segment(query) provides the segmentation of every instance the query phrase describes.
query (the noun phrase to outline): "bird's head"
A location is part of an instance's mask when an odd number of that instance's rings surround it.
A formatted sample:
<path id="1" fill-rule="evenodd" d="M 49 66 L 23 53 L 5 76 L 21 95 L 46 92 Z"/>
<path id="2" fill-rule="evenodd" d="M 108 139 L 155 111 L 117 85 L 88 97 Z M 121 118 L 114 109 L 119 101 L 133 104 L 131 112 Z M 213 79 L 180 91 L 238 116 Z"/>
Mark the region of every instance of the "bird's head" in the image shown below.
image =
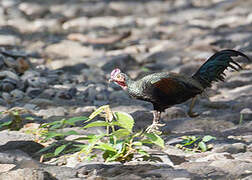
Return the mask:
<path id="1" fill-rule="evenodd" d="M 127 79 L 127 75 L 123 73 L 122 73 L 120 69 L 117 68 L 115 69 L 111 72 L 109 82 L 114 82 L 125 90 L 127 89 L 127 85 L 126 81 Z"/>

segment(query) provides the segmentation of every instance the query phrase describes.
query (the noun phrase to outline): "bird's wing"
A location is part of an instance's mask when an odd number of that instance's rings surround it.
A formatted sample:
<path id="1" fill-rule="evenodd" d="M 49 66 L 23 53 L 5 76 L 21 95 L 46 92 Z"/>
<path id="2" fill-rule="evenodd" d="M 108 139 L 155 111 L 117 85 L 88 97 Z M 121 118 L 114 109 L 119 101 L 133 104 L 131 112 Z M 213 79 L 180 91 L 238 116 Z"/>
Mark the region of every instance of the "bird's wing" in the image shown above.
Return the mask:
<path id="1" fill-rule="evenodd" d="M 161 77 L 158 79 L 156 79 L 151 82 L 155 88 L 157 88 L 163 92 L 163 93 L 168 94 L 176 94 L 183 91 L 185 88 L 185 83 L 182 81 L 177 79 L 177 78 L 169 76 L 164 76 L 166 77 Z"/>
<path id="2" fill-rule="evenodd" d="M 185 76 L 174 73 L 170 73 L 159 77 L 152 80 L 151 83 L 154 87 L 160 90 L 164 93 L 166 94 L 175 95 L 185 92 L 185 90 L 188 91 L 198 93 L 202 92 L 203 88 L 196 83 L 192 78 L 189 78 Z"/>

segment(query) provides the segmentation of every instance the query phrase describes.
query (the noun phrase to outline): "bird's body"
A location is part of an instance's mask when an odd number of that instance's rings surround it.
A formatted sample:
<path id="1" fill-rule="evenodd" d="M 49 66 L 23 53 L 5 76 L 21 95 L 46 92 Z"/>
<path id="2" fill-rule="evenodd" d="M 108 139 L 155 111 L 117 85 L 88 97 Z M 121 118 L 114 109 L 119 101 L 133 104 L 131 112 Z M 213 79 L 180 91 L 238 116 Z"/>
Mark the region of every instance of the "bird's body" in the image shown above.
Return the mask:
<path id="1" fill-rule="evenodd" d="M 127 90 L 130 96 L 134 97 L 134 98 L 150 102 L 154 105 L 154 110 L 163 111 L 167 108 L 171 107 L 175 104 L 179 104 L 182 103 L 198 94 L 202 93 L 204 89 L 197 81 L 190 77 L 185 76 L 175 73 L 168 73 L 165 72 L 161 73 L 156 73 L 148 75 L 136 81 L 127 82 L 128 86 Z"/>
<path id="2" fill-rule="evenodd" d="M 151 74 L 144 77 L 140 79 L 135 81 L 130 79 L 127 75 L 123 73 L 118 69 L 113 70 L 111 73 L 111 80 L 122 87 L 131 96 L 138 99 L 150 102 L 153 104 L 154 112 L 154 116 L 153 123 L 157 123 L 160 117 L 160 113 L 166 109 L 176 104 L 179 104 L 184 102 L 191 98 L 195 97 L 197 94 L 201 94 L 205 88 L 210 87 L 213 81 L 223 81 L 225 75 L 223 71 L 229 67 L 236 70 L 242 69 L 240 65 L 234 61 L 231 57 L 234 56 L 242 56 L 249 59 L 246 55 L 238 51 L 230 50 L 224 50 L 215 54 L 208 59 L 199 69 L 193 76 L 187 76 L 180 74 L 168 72 L 164 72 Z"/>

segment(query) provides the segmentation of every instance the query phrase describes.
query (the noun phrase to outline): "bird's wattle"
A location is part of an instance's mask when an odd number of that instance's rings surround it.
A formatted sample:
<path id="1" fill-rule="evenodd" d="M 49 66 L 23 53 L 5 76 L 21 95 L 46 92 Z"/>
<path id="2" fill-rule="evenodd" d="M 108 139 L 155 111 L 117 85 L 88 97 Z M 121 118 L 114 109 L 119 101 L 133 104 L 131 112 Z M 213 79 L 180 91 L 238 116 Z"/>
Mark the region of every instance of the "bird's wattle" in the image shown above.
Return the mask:
<path id="1" fill-rule="evenodd" d="M 123 89 L 127 87 L 126 83 L 124 82 L 126 81 L 115 81 L 118 85 L 122 87 Z"/>

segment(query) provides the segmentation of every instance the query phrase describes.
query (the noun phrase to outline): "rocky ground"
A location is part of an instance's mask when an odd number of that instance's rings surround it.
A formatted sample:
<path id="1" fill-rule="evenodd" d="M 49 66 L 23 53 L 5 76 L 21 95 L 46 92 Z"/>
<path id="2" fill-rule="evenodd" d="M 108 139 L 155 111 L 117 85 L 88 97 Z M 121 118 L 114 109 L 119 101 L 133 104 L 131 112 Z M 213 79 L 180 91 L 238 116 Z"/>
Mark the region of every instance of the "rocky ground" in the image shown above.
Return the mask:
<path id="1" fill-rule="evenodd" d="M 161 161 L 157 162 L 141 162 L 135 161 L 124 164 L 116 163 L 103 164 L 100 160 L 89 162 L 79 162 L 73 157 L 61 157 L 66 161 L 62 163 L 52 161 L 41 163 L 35 153 L 44 146 L 34 141 L 36 135 L 25 133 L 27 128 L 36 128 L 39 124 L 64 118 L 90 114 L 97 107 L 108 104 L 115 110 L 119 110 L 131 113 L 136 121 L 136 129 L 141 129 L 152 123 L 151 104 L 144 102 L 130 99 L 120 88 L 107 82 L 110 72 L 113 68 L 118 67 L 135 79 L 149 72 L 170 71 L 178 72 L 190 75 L 210 56 L 217 51 L 223 49 L 233 49 L 241 51 L 252 59 L 252 2 L 247 0 L 146 0 L 138 1 L 124 0 L 120 1 L 96 0 L 39 0 L 35 1 L 23 0 L 0 0 L 0 112 L 16 107 L 26 109 L 25 116 L 32 115 L 35 119 L 31 121 L 26 120 L 19 131 L 1 130 L 0 135 L 0 179 L 69 179 L 73 180 L 88 179 L 236 179 L 248 180 L 252 178 L 252 64 L 241 58 L 237 59 L 245 69 L 239 72 L 228 71 L 225 83 L 218 83 L 208 90 L 206 95 L 198 98 L 194 111 L 201 115 L 193 119 L 186 115 L 190 102 L 175 106 L 167 110 L 162 116 L 162 120 L 166 124 L 163 128 L 165 143 L 165 149 L 148 149 L 149 152 L 158 156 Z M 188 153 L 176 148 L 175 144 L 180 141 L 179 137 L 186 135 L 211 135 L 216 137 L 212 151 L 201 153 Z M 10 116 L 2 113 L 0 122 L 7 122 Z"/>

